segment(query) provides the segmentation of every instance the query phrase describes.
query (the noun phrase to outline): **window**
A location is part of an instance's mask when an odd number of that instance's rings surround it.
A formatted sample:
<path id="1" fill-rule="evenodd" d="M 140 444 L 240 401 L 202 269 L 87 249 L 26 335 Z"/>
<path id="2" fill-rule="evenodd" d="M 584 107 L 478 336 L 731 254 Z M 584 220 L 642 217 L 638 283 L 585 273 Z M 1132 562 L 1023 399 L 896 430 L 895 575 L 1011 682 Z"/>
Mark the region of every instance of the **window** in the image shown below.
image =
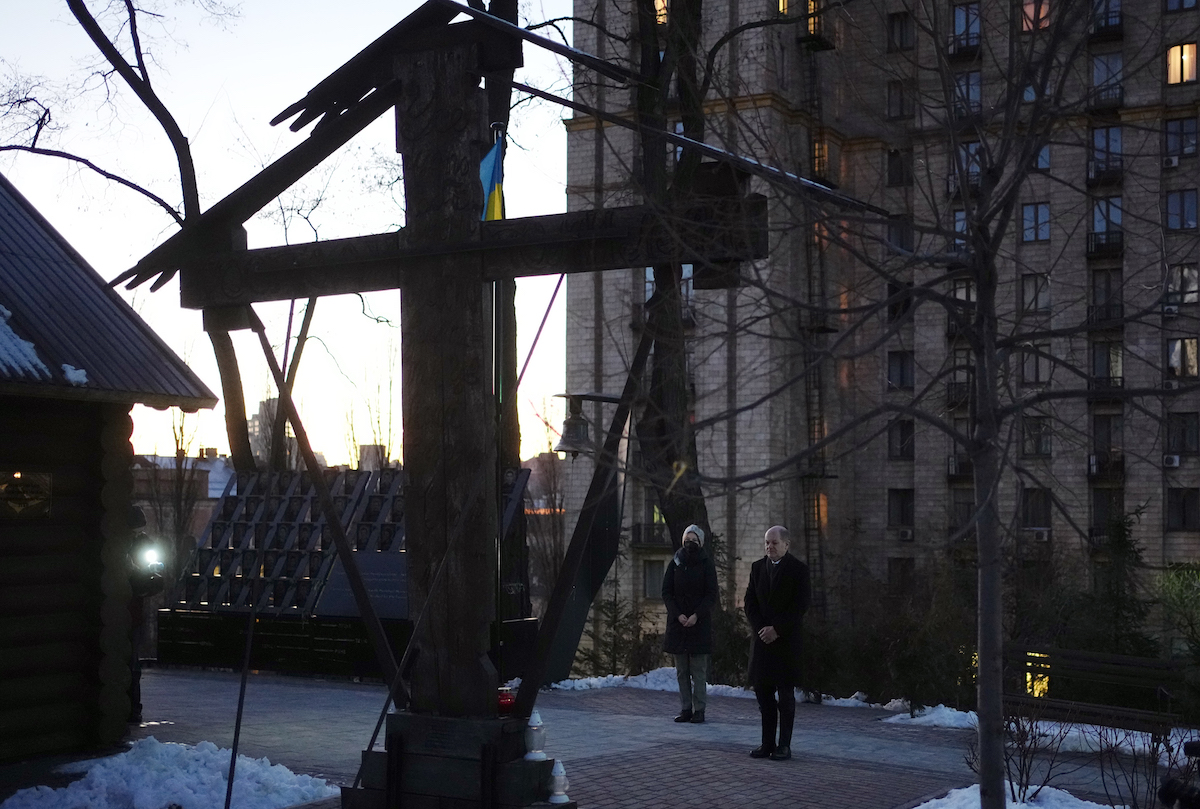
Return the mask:
<path id="1" fill-rule="evenodd" d="M 914 526 L 915 502 L 915 493 L 913 489 L 888 489 L 888 527 L 910 527 Z"/>
<path id="2" fill-rule="evenodd" d="M 1022 242 L 1048 241 L 1050 237 L 1049 212 L 1049 203 L 1043 202 L 1022 205 L 1023 226 L 1022 233 Z"/>
<path id="3" fill-rule="evenodd" d="M 669 9 L 667 0 L 654 0 L 654 4 L 656 21 L 657 25 L 666 25 L 668 21 L 668 17 Z"/>
<path id="4" fill-rule="evenodd" d="M 1099 341 L 1092 344 L 1092 379 L 1097 386 L 1108 387 L 1120 387 L 1123 382 L 1123 344 L 1118 341 Z"/>
<path id="5" fill-rule="evenodd" d="M 911 390 L 914 386 L 914 358 L 911 351 L 888 351 L 888 359 L 887 380 L 889 389 L 904 389 Z"/>
<path id="6" fill-rule="evenodd" d="M 1191 230 L 1197 228 L 1197 189 L 1185 189 L 1176 191 L 1168 192 L 1166 196 L 1166 225 L 1168 230 Z"/>
<path id="7" fill-rule="evenodd" d="M 980 8 L 979 3 L 964 3 L 953 6 L 954 24 L 954 38 L 951 46 L 965 47 L 978 46 L 980 42 Z"/>
<path id="8" fill-rule="evenodd" d="M 1051 509 L 1052 499 L 1048 488 L 1022 488 L 1021 495 L 1021 523 L 1023 528 L 1034 528 L 1045 529 L 1051 527 Z"/>
<path id="9" fill-rule="evenodd" d="M 1050 152 L 1050 147 L 1048 144 L 1041 147 L 1036 155 L 1033 167 L 1035 171 L 1049 171 L 1051 167 Z"/>
<path id="10" fill-rule="evenodd" d="M 953 212 L 954 220 L 953 226 L 955 233 L 965 235 L 967 234 L 968 226 L 967 211 L 960 209 Z M 956 238 L 954 241 L 954 248 L 960 250 L 965 249 L 966 245 L 966 238 Z"/>
<path id="11" fill-rule="evenodd" d="M 1166 303 L 1175 304 L 1192 304 L 1200 302 L 1200 274 L 1196 264 L 1180 264 L 1168 267 Z"/>
<path id="12" fill-rule="evenodd" d="M 665 568 L 663 560 L 643 560 L 643 597 L 649 599 L 660 599 L 662 595 L 662 590 Z"/>
<path id="13" fill-rule="evenodd" d="M 1092 493 L 1092 520 L 1091 525 L 1096 528 L 1102 528 L 1106 529 L 1115 522 L 1122 520 L 1124 515 L 1124 491 L 1120 488 L 1095 488 Z"/>
<path id="14" fill-rule="evenodd" d="M 1167 84 L 1177 84 L 1195 82 L 1197 78 L 1196 67 L 1196 42 L 1174 45 L 1167 50 Z"/>
<path id="15" fill-rule="evenodd" d="M 975 512 L 974 493 L 974 488 L 952 488 L 951 492 L 952 502 L 951 500 L 950 529 L 954 531 L 960 530 L 970 524 Z"/>
<path id="16" fill-rule="evenodd" d="M 1105 269 L 1092 272 L 1092 301 L 1094 306 L 1098 308 L 1111 309 L 1119 307 L 1122 302 L 1121 277 L 1121 270 L 1111 269 Z M 1107 312 L 1105 319 L 1112 317 L 1120 317 L 1121 315 L 1115 312 Z"/>
<path id="17" fill-rule="evenodd" d="M 952 355 L 951 382 L 958 385 L 967 386 L 971 383 L 974 366 L 974 358 L 970 348 L 961 347 L 954 349 Z"/>
<path id="18" fill-rule="evenodd" d="M 49 518 L 51 513 L 53 481 L 51 473 L 37 473 L 25 471 L 0 471 L 0 521 L 39 519 Z"/>
<path id="19" fill-rule="evenodd" d="M 1122 214 L 1121 205 L 1123 200 L 1120 196 L 1095 198 L 1093 202 L 1093 232 L 1100 233 L 1117 232 L 1121 231 Z"/>
<path id="20" fill-rule="evenodd" d="M 906 253 L 911 253 L 914 248 L 914 233 L 912 223 L 905 218 L 897 216 L 889 219 L 887 225 L 887 242 L 893 249 Z"/>
<path id="21" fill-rule="evenodd" d="M 1096 128 L 1092 130 L 1092 146 L 1090 158 L 1099 170 L 1118 169 L 1122 166 L 1122 128 L 1118 126 Z"/>
<path id="22" fill-rule="evenodd" d="M 888 457 L 892 460 L 914 460 L 914 421 L 910 419 L 901 419 L 890 424 L 888 428 Z"/>
<path id="23" fill-rule="evenodd" d="M 1197 152 L 1197 121 L 1195 117 L 1172 119 L 1164 121 L 1164 155 L 1171 156 L 1194 156 Z"/>
<path id="24" fill-rule="evenodd" d="M 910 311 L 912 302 L 911 290 L 913 286 L 912 282 L 888 282 L 887 287 L 887 318 L 889 322 L 895 322 L 900 320 Z"/>
<path id="25" fill-rule="evenodd" d="M 1200 489 L 1194 488 L 1168 488 L 1167 492 L 1166 515 L 1166 530 L 1187 530 L 1191 531 L 1200 530 Z"/>
<path id="26" fill-rule="evenodd" d="M 908 118 L 913 117 L 915 110 L 914 98 L 915 92 L 911 82 L 907 80 L 890 80 L 887 84 L 887 114 L 890 119 Z"/>
<path id="27" fill-rule="evenodd" d="M 967 182 L 973 185 L 977 185 L 982 171 L 982 164 L 983 156 L 981 144 L 977 141 L 963 142 L 958 146 L 956 163 L 951 166 L 951 174 L 965 176 Z"/>
<path id="28" fill-rule="evenodd" d="M 1050 311 L 1050 300 L 1048 276 L 1040 273 L 1024 274 L 1021 279 L 1022 291 L 1022 311 L 1026 313 L 1042 313 Z"/>
<path id="29" fill-rule="evenodd" d="M 1123 447 L 1123 416 L 1119 414 L 1098 414 L 1093 416 L 1093 451 L 1100 454 L 1120 451 Z"/>
<path id="30" fill-rule="evenodd" d="M 913 181 L 912 163 L 913 157 L 911 150 L 904 150 L 895 149 L 887 151 L 887 183 L 888 187 L 906 186 L 911 185 Z"/>
<path id="31" fill-rule="evenodd" d="M 1029 457 L 1048 457 L 1052 454 L 1051 429 L 1052 423 L 1050 417 L 1040 416 L 1026 416 L 1021 420 L 1022 434 L 1022 455 Z"/>
<path id="32" fill-rule="evenodd" d="M 1051 368 L 1050 351 L 1051 347 L 1049 343 L 1038 343 L 1028 346 L 1022 353 L 1022 383 L 1028 386 L 1046 385 L 1050 380 Z"/>
<path id="33" fill-rule="evenodd" d="M 1200 412 L 1179 412 L 1177 413 L 1168 413 L 1166 420 L 1167 433 L 1165 445 L 1166 451 L 1171 454 L 1200 454 Z"/>
<path id="34" fill-rule="evenodd" d="M 1095 54 L 1092 59 L 1092 85 L 1097 88 L 1109 86 L 1120 85 L 1123 80 L 1123 55 L 1119 53 Z"/>
<path id="35" fill-rule="evenodd" d="M 955 116 L 962 117 L 980 112 L 982 108 L 981 75 L 980 71 L 969 71 L 955 75 Z"/>
<path id="36" fill-rule="evenodd" d="M 915 24 L 910 12 L 897 12 L 888 15 L 888 51 L 895 51 L 909 50 L 915 47 Z"/>
<path id="37" fill-rule="evenodd" d="M 1197 3 L 1196 0 L 1166 0 L 1166 11 L 1171 12 L 1194 9 Z"/>
<path id="38" fill-rule="evenodd" d="M 951 290 L 951 297 L 963 304 L 974 304 L 976 300 L 976 293 L 974 281 L 968 278 L 957 278 L 952 281 Z"/>
<path id="39" fill-rule="evenodd" d="M 1166 375 L 1167 379 L 1176 378 L 1195 378 L 1200 375 L 1200 360 L 1197 353 L 1198 345 L 1198 338 L 1175 338 L 1166 340 Z"/>
<path id="40" fill-rule="evenodd" d="M 1028 32 L 1048 28 L 1050 23 L 1049 8 L 1049 0 L 1023 0 L 1022 7 L 1022 30 Z"/>

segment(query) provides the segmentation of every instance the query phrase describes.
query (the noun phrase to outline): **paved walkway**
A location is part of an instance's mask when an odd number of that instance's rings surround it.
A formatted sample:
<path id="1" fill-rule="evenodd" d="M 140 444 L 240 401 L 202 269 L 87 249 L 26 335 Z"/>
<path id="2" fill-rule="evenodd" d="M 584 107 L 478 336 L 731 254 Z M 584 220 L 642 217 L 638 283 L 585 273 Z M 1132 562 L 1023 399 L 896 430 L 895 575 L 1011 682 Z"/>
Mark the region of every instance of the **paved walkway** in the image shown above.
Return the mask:
<path id="1" fill-rule="evenodd" d="M 544 692 L 537 703 L 547 729 L 546 753 L 564 761 L 570 781 L 569 795 L 586 809 L 625 809 L 629 807 L 847 807 L 867 809 L 906 809 L 975 780 L 964 760 L 972 734 L 967 731 L 911 727 L 877 721 L 889 712 L 798 704 L 792 762 L 753 761 L 746 753 L 758 743 L 758 713 L 753 699 L 712 697 L 704 725 L 680 725 L 670 721 L 677 708 L 676 694 L 617 688 L 578 692 Z M 351 783 L 386 696 L 382 685 L 257 674 L 249 679 L 239 752 L 340 784 Z M 144 724 L 132 730 L 132 737 L 187 743 L 207 740 L 224 748 L 231 746 L 240 677 L 233 673 L 148 668 L 143 675 Z M 0 776 L 0 799 L 6 796 L 4 779 Z M 50 782 L 44 778 L 20 785 Z"/>

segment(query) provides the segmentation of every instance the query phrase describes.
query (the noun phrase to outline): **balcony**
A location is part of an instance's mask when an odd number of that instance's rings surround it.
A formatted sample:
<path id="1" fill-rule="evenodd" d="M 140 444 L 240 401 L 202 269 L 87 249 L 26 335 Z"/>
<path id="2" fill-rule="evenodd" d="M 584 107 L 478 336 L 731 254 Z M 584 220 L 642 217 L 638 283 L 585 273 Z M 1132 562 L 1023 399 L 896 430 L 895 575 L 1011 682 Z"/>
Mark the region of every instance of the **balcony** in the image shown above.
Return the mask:
<path id="1" fill-rule="evenodd" d="M 1120 183 L 1123 177 L 1123 156 L 1110 154 L 1103 157 L 1089 159 L 1087 167 L 1087 186 L 1106 185 Z"/>
<path id="2" fill-rule="evenodd" d="M 949 37 L 946 48 L 947 59 L 952 62 L 971 61 L 978 57 L 981 45 L 981 36 L 979 32 L 958 33 Z"/>
<path id="3" fill-rule="evenodd" d="M 955 409 L 964 407 L 970 402 L 972 386 L 970 382 L 956 382 L 952 381 L 946 383 L 946 406 L 951 409 Z"/>
<path id="4" fill-rule="evenodd" d="M 1100 112 L 1116 110 L 1123 106 L 1123 85 L 1116 83 L 1110 83 L 1093 88 L 1089 93 L 1087 101 L 1088 110 L 1092 112 Z"/>
<path id="5" fill-rule="evenodd" d="M 1087 311 L 1087 325 L 1089 329 L 1107 329 L 1122 328 L 1124 321 L 1124 308 L 1122 303 L 1109 303 L 1100 305 L 1089 305 Z"/>
<path id="6" fill-rule="evenodd" d="M 964 189 L 971 194 L 978 194 L 980 187 L 980 172 L 976 170 L 966 172 L 965 182 L 960 182 L 960 177 L 956 172 L 948 175 L 946 179 L 947 192 L 947 196 L 952 199 L 957 199 L 962 196 Z"/>
<path id="7" fill-rule="evenodd" d="M 1124 389 L 1124 381 L 1122 376 L 1093 376 L 1088 381 L 1088 401 L 1104 401 L 1119 400 Z"/>
<path id="8" fill-rule="evenodd" d="M 1089 526 L 1087 538 L 1089 547 L 1092 551 L 1099 550 L 1110 541 L 1111 535 L 1109 526 Z"/>
<path id="9" fill-rule="evenodd" d="M 1111 10 L 1097 10 L 1093 17 L 1089 32 L 1089 42 L 1093 43 L 1118 40 L 1123 38 L 1123 17 L 1120 9 Z"/>
<path id="10" fill-rule="evenodd" d="M 1087 238 L 1087 258 L 1091 259 L 1112 258 L 1120 258 L 1123 254 L 1124 246 L 1123 231 L 1119 229 L 1111 229 L 1104 231 L 1089 232 Z"/>
<path id="11" fill-rule="evenodd" d="M 799 28 L 797 42 L 812 51 L 833 50 L 836 46 L 833 27 L 834 20 L 828 16 L 824 0 L 808 0 L 806 5 L 807 10 L 805 24 Z"/>
<path id="12" fill-rule="evenodd" d="M 1119 450 L 1107 450 L 1105 451 L 1098 451 L 1088 456 L 1088 479 L 1092 481 L 1116 481 L 1123 480 L 1125 475 L 1124 453 Z"/>
<path id="13" fill-rule="evenodd" d="M 652 523 L 633 523 L 631 527 L 631 545 L 638 548 L 670 550 L 672 544 L 666 533 L 664 525 Z"/>
<path id="14" fill-rule="evenodd" d="M 947 461 L 947 477 L 950 482 L 968 482 L 974 479 L 973 461 L 968 456 L 962 455 L 949 455 Z"/>

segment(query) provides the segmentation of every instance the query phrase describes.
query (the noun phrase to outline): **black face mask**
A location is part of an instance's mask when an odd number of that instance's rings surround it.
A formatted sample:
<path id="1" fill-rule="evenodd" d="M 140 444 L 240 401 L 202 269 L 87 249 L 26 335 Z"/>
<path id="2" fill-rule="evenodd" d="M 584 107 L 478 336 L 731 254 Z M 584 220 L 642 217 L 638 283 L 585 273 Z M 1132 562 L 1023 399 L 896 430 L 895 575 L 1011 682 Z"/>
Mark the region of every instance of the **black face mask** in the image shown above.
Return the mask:
<path id="1" fill-rule="evenodd" d="M 695 554 L 699 552 L 700 547 L 698 543 L 688 541 L 690 542 L 684 542 L 683 546 L 685 553 L 691 554 Z"/>

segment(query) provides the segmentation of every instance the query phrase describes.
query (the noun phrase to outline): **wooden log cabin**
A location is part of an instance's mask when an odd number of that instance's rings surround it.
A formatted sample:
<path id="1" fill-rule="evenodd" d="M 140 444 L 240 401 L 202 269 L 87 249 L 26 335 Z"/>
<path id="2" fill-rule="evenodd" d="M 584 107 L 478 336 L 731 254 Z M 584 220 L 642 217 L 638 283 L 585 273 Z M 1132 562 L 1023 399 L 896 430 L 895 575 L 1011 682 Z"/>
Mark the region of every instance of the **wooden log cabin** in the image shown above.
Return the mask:
<path id="1" fill-rule="evenodd" d="M 102 749 L 123 739 L 129 714 L 130 634 L 132 406 L 136 403 L 189 410 L 212 407 L 217 400 L 207 387 L 4 177 L 0 175 L 0 760 L 13 761 L 35 756 Z"/>

